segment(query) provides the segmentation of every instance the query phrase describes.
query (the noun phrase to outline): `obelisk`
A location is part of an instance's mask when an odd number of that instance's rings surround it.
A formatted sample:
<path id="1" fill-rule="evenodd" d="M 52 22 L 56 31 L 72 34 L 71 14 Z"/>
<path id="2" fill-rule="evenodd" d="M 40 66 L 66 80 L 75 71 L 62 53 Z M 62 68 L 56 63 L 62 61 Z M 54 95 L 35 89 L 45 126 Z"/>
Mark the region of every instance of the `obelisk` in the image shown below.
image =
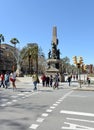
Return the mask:
<path id="1" fill-rule="evenodd" d="M 53 28 L 52 40 L 52 44 L 53 43 L 56 45 L 58 45 L 57 32 L 57 27 L 55 25 Z"/>

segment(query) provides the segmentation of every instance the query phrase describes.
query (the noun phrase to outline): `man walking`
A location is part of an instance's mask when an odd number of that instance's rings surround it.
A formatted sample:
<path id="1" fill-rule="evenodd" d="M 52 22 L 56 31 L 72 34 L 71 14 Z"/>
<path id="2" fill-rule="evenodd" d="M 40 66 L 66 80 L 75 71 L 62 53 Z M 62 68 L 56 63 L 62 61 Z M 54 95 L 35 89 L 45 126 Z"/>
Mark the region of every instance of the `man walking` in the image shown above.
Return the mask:
<path id="1" fill-rule="evenodd" d="M 33 76 L 32 74 L 32 79 L 34 86 L 34 90 L 37 90 L 37 80 L 38 78 L 36 73 L 34 72 Z"/>

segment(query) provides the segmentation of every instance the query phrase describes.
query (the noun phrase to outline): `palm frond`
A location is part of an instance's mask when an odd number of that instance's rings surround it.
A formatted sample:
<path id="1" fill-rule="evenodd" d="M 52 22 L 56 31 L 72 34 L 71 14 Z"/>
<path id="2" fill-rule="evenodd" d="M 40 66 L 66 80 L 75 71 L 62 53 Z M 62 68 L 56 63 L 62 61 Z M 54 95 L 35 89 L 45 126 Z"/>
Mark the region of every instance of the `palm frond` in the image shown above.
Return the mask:
<path id="1" fill-rule="evenodd" d="M 9 41 L 13 44 L 15 44 L 19 43 L 19 40 L 17 38 L 13 38 Z"/>

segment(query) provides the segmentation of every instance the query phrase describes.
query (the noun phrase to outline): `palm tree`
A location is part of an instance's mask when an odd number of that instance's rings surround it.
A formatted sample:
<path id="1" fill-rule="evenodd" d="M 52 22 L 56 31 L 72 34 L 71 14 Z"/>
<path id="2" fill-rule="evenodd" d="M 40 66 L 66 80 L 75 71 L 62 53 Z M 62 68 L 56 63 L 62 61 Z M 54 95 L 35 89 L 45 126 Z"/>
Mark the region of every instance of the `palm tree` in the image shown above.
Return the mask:
<path id="1" fill-rule="evenodd" d="M 2 41 L 3 43 L 4 41 L 4 37 L 1 33 L 0 36 L 0 45 Z"/>
<path id="2" fill-rule="evenodd" d="M 1 42 L 4 42 L 4 37 L 1 33 L 0 36 L 0 60 L 1 58 Z"/>
<path id="3" fill-rule="evenodd" d="M 32 70 L 30 69 L 32 69 L 31 65 L 34 64 L 31 62 L 35 61 L 36 63 L 36 72 L 38 72 L 38 48 L 37 44 L 31 45 L 33 44 L 29 45 L 25 48 L 22 50 L 22 59 L 28 59 L 29 67 L 29 72 L 30 74 Z M 23 52 L 23 50 L 24 50 L 24 51 Z"/>
<path id="4" fill-rule="evenodd" d="M 32 53 L 31 55 L 32 51 L 32 48 L 28 47 L 27 47 L 24 54 L 23 55 L 23 59 L 28 59 L 29 67 L 29 73 L 31 73 L 31 57 Z"/>
<path id="5" fill-rule="evenodd" d="M 16 44 L 19 43 L 18 39 L 16 38 L 12 38 L 10 41 L 10 43 L 14 44 L 14 47 L 16 47 Z"/>
<path id="6" fill-rule="evenodd" d="M 36 71 L 38 74 L 38 46 L 34 46 L 32 49 L 33 60 L 34 59 L 35 59 L 36 65 Z"/>
<path id="7" fill-rule="evenodd" d="M 19 63 L 20 61 L 19 61 L 19 54 L 17 53 L 16 55 L 15 52 L 16 52 L 16 44 L 19 43 L 18 39 L 17 38 L 13 38 L 10 40 L 10 43 L 14 45 L 14 50 L 13 51 L 14 53 L 13 55 L 14 55 L 14 59 L 16 57 L 17 67 L 19 67 Z M 13 72 L 15 68 L 14 68 L 14 65 L 13 65 Z M 14 63 L 13 64 L 14 64 Z"/>

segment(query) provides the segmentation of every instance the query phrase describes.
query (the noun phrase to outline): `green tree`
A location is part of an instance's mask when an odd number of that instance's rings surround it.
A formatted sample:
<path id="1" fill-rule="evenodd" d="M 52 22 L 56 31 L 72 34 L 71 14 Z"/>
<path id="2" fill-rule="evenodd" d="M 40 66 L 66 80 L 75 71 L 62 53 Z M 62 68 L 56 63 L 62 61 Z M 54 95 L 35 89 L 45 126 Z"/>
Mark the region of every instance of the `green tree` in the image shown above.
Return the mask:
<path id="1" fill-rule="evenodd" d="M 68 68 L 70 64 L 70 60 L 67 56 L 65 57 L 62 59 L 61 58 L 62 64 L 62 69 L 63 73 L 67 73 L 68 72 Z"/>
<path id="2" fill-rule="evenodd" d="M 3 43 L 4 41 L 4 37 L 1 33 L 0 36 L 0 45 L 2 41 Z"/>
<path id="3" fill-rule="evenodd" d="M 27 47 L 24 47 L 21 52 L 21 56 L 23 60 L 24 60 L 28 59 L 29 67 L 29 73 L 34 73 L 30 71 L 34 71 L 32 69 L 33 65 L 32 67 L 33 63 L 33 61 L 37 64 L 35 65 L 36 67 L 36 72 L 38 72 L 38 45 L 36 44 L 28 44 Z"/>
<path id="4" fill-rule="evenodd" d="M 62 69 L 63 73 L 70 73 L 68 74 L 72 73 L 75 74 L 77 71 L 77 69 L 75 65 L 71 65 L 70 62 L 70 60 L 67 56 L 65 57 L 62 59 L 61 58 L 62 64 Z"/>
<path id="5" fill-rule="evenodd" d="M 12 38 L 10 41 L 10 43 L 14 45 L 15 49 L 16 48 L 16 44 L 20 42 L 19 41 L 17 38 Z"/>
<path id="6" fill-rule="evenodd" d="M 12 38 L 10 41 L 10 43 L 14 45 L 13 56 L 14 54 L 14 59 L 13 64 L 15 63 L 15 59 L 16 59 L 17 67 L 21 66 L 20 65 L 20 61 L 19 54 L 16 50 L 18 50 L 16 48 L 16 44 L 20 42 L 19 41 L 17 38 Z M 13 71 L 15 70 L 15 65 L 13 65 Z"/>

